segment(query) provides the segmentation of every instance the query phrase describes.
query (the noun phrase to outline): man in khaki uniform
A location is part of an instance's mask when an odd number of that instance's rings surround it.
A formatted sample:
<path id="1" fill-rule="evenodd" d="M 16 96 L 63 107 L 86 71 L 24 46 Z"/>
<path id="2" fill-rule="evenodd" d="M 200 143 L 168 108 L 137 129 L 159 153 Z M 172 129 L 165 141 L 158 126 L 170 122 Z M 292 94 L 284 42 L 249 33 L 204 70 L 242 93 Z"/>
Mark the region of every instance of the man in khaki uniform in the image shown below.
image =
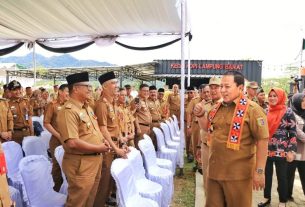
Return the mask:
<path id="1" fill-rule="evenodd" d="M 160 128 L 161 119 L 160 108 L 160 104 L 157 98 L 157 88 L 154 86 L 150 86 L 149 89 L 149 97 L 147 101 L 149 110 L 152 118 L 151 129 L 151 133 L 149 135 L 151 138 L 155 148 L 156 151 L 157 149 L 157 139 L 153 130 L 152 129 L 154 127 Z"/>
<path id="2" fill-rule="evenodd" d="M 8 103 L 6 99 L 0 98 L 0 142 L 4 143 L 2 142 L 8 141 L 12 139 L 13 123 L 13 117 Z"/>
<path id="3" fill-rule="evenodd" d="M 8 84 L 4 84 L 3 87 L 3 91 L 4 89 L 2 97 L 6 99 L 9 99 L 10 97 L 10 92 L 8 88 Z"/>
<path id="4" fill-rule="evenodd" d="M 134 99 L 132 95 L 131 96 L 132 87 L 128 84 L 124 86 L 126 90 L 126 94 L 127 92 L 126 97 L 126 104 L 128 107 L 133 99 Z"/>
<path id="5" fill-rule="evenodd" d="M 158 98 L 160 105 L 160 111 L 161 117 L 161 121 L 163 121 L 163 122 L 168 119 L 169 115 L 169 108 L 168 103 L 164 98 L 164 88 L 159 88 L 158 91 Z"/>
<path id="6" fill-rule="evenodd" d="M 33 116 L 37 116 L 40 117 L 43 113 L 42 100 L 41 95 L 41 91 L 39 90 L 35 90 L 32 95 L 30 99 L 29 98 L 33 111 Z"/>
<path id="7" fill-rule="evenodd" d="M 52 175 L 54 183 L 54 190 L 58 192 L 59 191 L 63 181 L 61 174 L 61 169 L 54 155 L 54 154 L 56 147 L 60 146 L 61 145 L 60 140 L 60 135 L 58 131 L 58 128 L 56 120 L 58 113 L 63 107 L 65 103 L 69 98 L 69 92 L 68 85 L 66 84 L 62 84 L 59 88 L 58 92 L 58 96 L 56 100 L 52 101 L 47 105 L 46 110 L 44 116 L 44 126 L 52 135 L 52 136 L 49 143 L 50 151 L 52 158 Z"/>
<path id="8" fill-rule="evenodd" d="M 197 104 L 203 101 L 206 102 L 210 101 L 211 98 L 209 85 L 205 84 L 201 84 L 199 87 L 199 97 L 194 98 L 190 103 L 188 106 L 187 111 L 187 134 L 191 135 L 192 143 L 192 149 L 193 155 L 196 155 L 197 150 L 197 146 L 200 146 L 200 129 L 197 118 L 194 114 L 194 109 L 196 105 Z M 202 172 L 201 165 L 201 161 L 199 157 L 196 157 L 196 160 L 195 165 L 193 169 L 195 171 L 198 169 L 201 174 Z"/>
<path id="9" fill-rule="evenodd" d="M 191 134 L 192 134 L 190 130 L 187 130 L 191 128 L 191 121 L 187 122 L 188 116 L 190 117 L 191 115 L 189 111 L 186 109 L 188 109 L 191 102 L 195 98 L 195 91 L 194 87 L 190 86 L 186 89 L 187 97 L 185 100 L 185 117 L 184 115 L 185 121 L 184 130 L 185 136 L 185 140 L 186 146 L 185 144 L 187 157 L 189 163 L 193 161 L 194 157 L 193 151 L 191 147 L 192 142 L 191 140 L 192 138 Z"/>
<path id="10" fill-rule="evenodd" d="M 56 121 L 61 142 L 65 150 L 62 166 L 68 183 L 68 195 L 65 207 L 92 207 L 96 194 L 100 179 L 102 163 L 102 153 L 109 151 L 109 146 L 104 143 L 104 139 L 99 129 L 95 114 L 92 110 L 86 103 L 86 101 L 90 94 L 90 89 L 89 76 L 87 72 L 83 72 L 70 75 L 66 77 L 68 83 L 70 98 L 58 113 Z"/>
<path id="11" fill-rule="evenodd" d="M 9 101 L 10 110 L 11 110 L 13 117 L 14 124 L 14 128 L 12 138 L 12 140 L 20 144 L 21 145 L 24 137 L 29 136 L 34 134 L 33 127 L 32 119 L 33 111 L 28 99 L 22 97 L 21 90 L 21 85 L 18 81 L 14 80 L 8 84 L 8 88 L 10 91 L 11 97 Z"/>
<path id="12" fill-rule="evenodd" d="M 207 135 L 206 131 L 202 129 L 201 118 L 202 117 L 197 117 L 199 124 L 200 128 L 201 146 L 197 145 L 197 154 L 199 154 L 195 157 L 201 157 L 202 166 L 203 174 L 203 180 L 205 195 L 207 191 L 206 181 L 207 177 L 207 172 L 208 158 L 209 148 L 207 144 Z M 209 85 L 211 98 L 211 101 L 207 101 L 207 102 L 203 101 L 197 104 L 196 104 L 195 108 L 198 107 L 202 107 L 204 111 L 208 111 L 203 115 L 206 115 L 212 108 L 216 104 L 222 101 L 221 97 L 220 88 L 221 79 L 216 77 L 212 77 L 209 81 Z M 193 115 L 197 116 L 197 113 Z M 196 111 L 196 109 L 193 110 Z"/>
<path id="13" fill-rule="evenodd" d="M 150 133 L 150 128 L 152 121 L 151 113 L 150 113 L 148 105 L 147 100 L 149 96 L 149 86 L 146 84 L 141 84 L 139 88 L 139 97 L 135 98 L 131 103 L 131 110 L 132 112 L 135 108 L 136 109 L 135 116 L 138 122 L 138 125 L 136 129 L 135 144 L 136 148 L 138 148 L 138 144 L 139 140 L 143 139 L 143 135 L 145 134 L 149 135 Z"/>
<path id="14" fill-rule="evenodd" d="M 129 107 L 126 104 L 126 92 L 125 88 L 120 88 L 119 90 L 118 105 L 119 109 L 120 127 L 122 135 L 122 136 L 127 138 L 128 140 L 128 146 L 133 146 L 134 148 L 134 144 L 135 128 L 134 123 L 135 119 L 132 114 Z"/>
<path id="15" fill-rule="evenodd" d="M 96 103 L 95 110 L 99 127 L 101 132 L 112 148 L 117 155 L 121 157 L 126 158 L 127 149 L 119 149 L 119 143 L 128 141 L 123 139 L 119 128 L 118 108 L 114 100 L 116 94 L 117 88 L 117 80 L 113 72 L 109 72 L 100 76 L 98 79 L 103 88 L 103 92 L 100 98 Z M 114 181 L 110 173 L 110 168 L 115 155 L 113 152 L 107 152 L 104 156 L 103 164 L 102 169 L 102 175 L 97 194 L 94 204 L 95 207 L 102 207 L 106 204 L 116 204 L 111 200 L 110 195 L 111 191 L 114 186 Z"/>
<path id="16" fill-rule="evenodd" d="M 257 90 L 259 87 L 257 82 L 253 81 L 251 82 L 249 82 L 246 88 L 247 90 L 247 96 L 249 100 L 250 98 L 250 100 L 255 102 L 255 103 L 259 104 L 257 97 Z"/>
<path id="17" fill-rule="evenodd" d="M 225 74 L 221 81 L 221 93 L 224 100 L 215 106 L 208 114 L 208 120 L 204 115 L 207 111 L 195 109 L 195 114 L 202 116 L 204 129 L 209 132 L 208 141 L 210 147 L 207 173 L 207 190 L 206 207 L 234 207 L 238 206 L 247 207 L 252 207 L 252 189 L 257 190 L 263 189 L 265 180 L 264 171 L 267 155 L 268 138 L 269 136 L 266 116 L 260 106 L 246 98 L 243 94 L 244 82 L 244 78 L 241 73 L 234 71 L 230 71 Z"/>
<path id="18" fill-rule="evenodd" d="M 24 98 L 26 98 L 30 100 L 32 96 L 33 92 L 31 87 L 26 87 L 25 90 L 26 94 L 25 94 Z"/>
<path id="19" fill-rule="evenodd" d="M 52 100 L 56 100 L 58 95 L 58 85 L 54 85 L 53 87 L 53 91 L 50 95 L 50 99 Z"/>
<path id="20" fill-rule="evenodd" d="M 180 121 L 180 103 L 179 86 L 176 84 L 174 84 L 172 88 L 173 92 L 172 93 L 168 95 L 167 101 L 169 106 L 169 112 L 170 112 L 169 116 L 172 117 L 172 115 L 175 115 L 177 118 L 179 123 Z"/>

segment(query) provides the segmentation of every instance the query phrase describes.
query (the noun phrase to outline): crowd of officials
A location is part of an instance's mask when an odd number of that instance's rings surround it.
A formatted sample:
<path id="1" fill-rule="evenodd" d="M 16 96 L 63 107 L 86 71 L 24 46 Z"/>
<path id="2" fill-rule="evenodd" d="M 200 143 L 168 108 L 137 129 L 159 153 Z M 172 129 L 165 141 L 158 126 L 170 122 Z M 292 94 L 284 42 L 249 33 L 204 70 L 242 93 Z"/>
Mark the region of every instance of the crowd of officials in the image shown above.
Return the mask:
<path id="1" fill-rule="evenodd" d="M 278 184 L 279 206 L 285 206 L 288 200 L 293 201 L 293 185 L 296 168 L 299 172 L 304 194 L 305 194 L 305 93 L 295 93 L 288 101 L 284 89 L 274 88 L 267 93 L 254 82 L 246 84 L 243 75 L 237 72 L 228 72 L 222 78 L 212 77 L 208 84 L 201 84 L 198 89 L 189 86 L 186 91 L 185 107 L 185 148 L 188 162 L 194 162 L 194 171 L 199 171 L 203 176 L 207 207 L 250 207 L 252 203 L 252 190 L 264 190 L 264 199 L 258 207 L 270 205 L 273 170 L 275 165 Z M 180 96 L 179 85 L 173 84 L 171 93 L 166 96 L 163 88 L 141 84 L 136 98 L 131 95 L 131 86 L 126 84 L 124 88 L 119 88 L 117 80 L 113 72 L 105 73 L 98 78 L 101 87 L 93 92 L 87 71 L 66 76 L 67 84 L 54 87 L 54 92 L 50 94 L 43 87 L 33 91 L 31 87 L 22 88 L 21 84 L 15 80 L 4 86 L 4 93 L 0 103 L 0 142 L 14 141 L 22 145 L 23 138 L 35 133 L 32 116 L 44 116 L 43 126 L 52 134 L 49 151 L 52 158 L 52 175 L 54 182 L 54 190 L 58 192 L 63 181 L 60 167 L 54 156 L 55 147 L 63 145 L 65 152 L 62 167 L 68 183 L 68 195 L 65 207 L 87 206 L 103 207 L 107 205 L 116 205 L 115 184 L 110 174 L 111 162 L 118 157 L 127 158 L 128 146 L 138 147 L 139 140 L 146 134 L 150 136 L 157 150 L 157 142 L 152 127 L 160 127 L 160 123 L 175 114 L 180 121 Z"/>

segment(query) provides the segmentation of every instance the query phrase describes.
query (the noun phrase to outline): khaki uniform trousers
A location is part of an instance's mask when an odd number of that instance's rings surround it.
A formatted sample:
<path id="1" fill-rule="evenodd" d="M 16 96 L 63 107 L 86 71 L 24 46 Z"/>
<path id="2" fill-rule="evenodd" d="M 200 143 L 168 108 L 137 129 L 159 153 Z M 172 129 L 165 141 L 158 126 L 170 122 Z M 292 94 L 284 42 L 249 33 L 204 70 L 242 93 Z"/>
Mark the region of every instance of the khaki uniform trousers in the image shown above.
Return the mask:
<path id="1" fill-rule="evenodd" d="M 114 159 L 114 153 L 112 152 L 106 152 L 103 157 L 102 168 L 101 174 L 101 178 L 99 183 L 93 207 L 104 207 L 105 204 L 107 200 L 110 195 L 110 192 L 115 184 L 113 178 L 112 178 L 110 170 L 112 162 Z"/>
<path id="2" fill-rule="evenodd" d="M 177 110 L 170 109 L 170 116 L 171 118 L 173 114 L 174 115 L 177 117 L 178 123 L 180 123 L 180 110 L 181 109 Z"/>
<path id="3" fill-rule="evenodd" d="M 59 192 L 61 186 L 63 182 L 62 174 L 61 173 L 61 169 L 59 164 L 56 159 L 54 154 L 55 152 L 56 147 L 60 146 L 61 144 L 59 140 L 56 137 L 52 136 L 49 143 L 50 152 L 52 157 L 52 169 L 51 173 L 53 178 L 54 184 L 54 185 L 53 189 L 58 192 Z"/>
<path id="4" fill-rule="evenodd" d="M 198 123 L 194 122 L 192 124 L 192 139 L 193 155 L 196 155 L 198 143 L 199 143 L 199 140 L 201 140 L 200 133 L 200 128 Z M 198 167 L 201 168 L 201 164 L 200 160 L 197 160 L 198 164 Z"/>
<path id="5" fill-rule="evenodd" d="M 101 174 L 102 160 L 103 159 L 101 155 L 89 155 L 87 156 L 83 155 L 79 155 L 69 154 L 65 153 L 63 159 L 63 170 L 67 178 L 68 186 L 68 195 L 65 207 L 92 207 L 95 198 L 99 183 Z"/>
<path id="6" fill-rule="evenodd" d="M 138 149 L 139 149 L 138 144 L 138 143 L 142 138 L 143 140 L 143 135 L 145 134 L 150 135 L 150 126 L 146 126 L 139 124 L 139 125 L 141 132 L 142 133 L 137 133 L 135 136 L 135 141 L 134 139 L 135 143 L 135 147 Z"/>
<path id="7" fill-rule="evenodd" d="M 219 181 L 208 178 L 207 181 L 207 192 L 206 203 L 205 207 L 251 207 L 252 205 L 252 179 L 241 180 L 227 181 Z"/>
<path id="8" fill-rule="evenodd" d="M 14 131 L 12 135 L 12 141 L 14 141 L 20 144 L 21 146 L 22 144 L 23 138 L 27 136 L 30 136 L 31 134 L 29 128 L 25 128 L 21 130 L 14 129 Z"/>
<path id="9" fill-rule="evenodd" d="M 185 146 L 187 155 L 193 155 L 194 157 L 192 145 L 192 140 L 191 142 L 192 137 L 191 135 L 187 135 L 187 125 L 185 121 L 184 129 L 185 137 L 185 141 L 186 145 Z"/>
<path id="10" fill-rule="evenodd" d="M 155 128 L 153 127 L 160 128 L 160 123 L 158 122 L 152 122 L 151 127 L 150 134 L 148 134 L 152 140 L 154 146 L 156 151 L 157 151 L 158 147 L 157 140 L 157 138 L 153 130 L 151 129 Z"/>
<path id="11" fill-rule="evenodd" d="M 202 143 L 201 146 L 201 160 L 202 164 L 203 178 L 203 184 L 205 195 L 207 194 L 207 170 L 208 162 L 209 148 L 206 143 Z"/>

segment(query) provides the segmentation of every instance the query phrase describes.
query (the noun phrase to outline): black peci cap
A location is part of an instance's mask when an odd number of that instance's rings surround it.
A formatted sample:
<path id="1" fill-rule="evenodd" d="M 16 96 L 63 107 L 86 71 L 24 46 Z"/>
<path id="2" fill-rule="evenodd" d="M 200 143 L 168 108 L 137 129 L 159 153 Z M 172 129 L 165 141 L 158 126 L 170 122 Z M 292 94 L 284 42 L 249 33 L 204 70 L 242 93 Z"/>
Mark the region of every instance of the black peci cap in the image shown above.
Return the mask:
<path id="1" fill-rule="evenodd" d="M 11 81 L 7 86 L 7 87 L 9 90 L 13 90 L 19 88 L 21 88 L 21 86 L 20 82 L 19 82 L 15 80 Z"/>
<path id="2" fill-rule="evenodd" d="M 153 85 L 149 87 L 149 90 L 157 90 L 156 86 Z"/>
<path id="3" fill-rule="evenodd" d="M 70 85 L 81 82 L 88 82 L 89 80 L 89 76 L 88 72 L 81 72 L 83 73 L 78 73 L 72 74 L 67 76 L 66 78 L 68 85 Z"/>
<path id="4" fill-rule="evenodd" d="M 116 79 L 114 72 L 109 72 L 105 73 L 100 76 L 99 77 L 98 79 L 101 85 L 105 82 L 112 79 Z"/>
<path id="5" fill-rule="evenodd" d="M 187 91 L 191 91 L 195 90 L 193 86 L 188 86 L 187 89 Z"/>
<path id="6" fill-rule="evenodd" d="M 164 93 L 165 92 L 164 88 L 159 88 L 158 91 L 159 92 L 163 93 L 162 92 Z"/>

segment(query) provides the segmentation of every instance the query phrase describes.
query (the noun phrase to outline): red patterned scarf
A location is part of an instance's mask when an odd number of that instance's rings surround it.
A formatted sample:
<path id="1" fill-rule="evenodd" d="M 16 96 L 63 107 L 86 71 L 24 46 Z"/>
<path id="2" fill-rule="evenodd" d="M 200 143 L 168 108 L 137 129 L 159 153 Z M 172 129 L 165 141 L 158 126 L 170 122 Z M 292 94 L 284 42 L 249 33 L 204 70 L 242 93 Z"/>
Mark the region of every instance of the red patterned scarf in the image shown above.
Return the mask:
<path id="1" fill-rule="evenodd" d="M 244 123 L 244 118 L 249 105 L 249 101 L 248 100 L 245 96 L 241 96 L 238 101 L 235 108 L 234 115 L 231 122 L 230 131 L 228 137 L 227 144 L 227 148 L 235 150 L 239 150 L 240 146 L 240 142 Z M 210 145 L 211 139 L 211 133 L 213 132 L 213 128 L 212 124 L 211 124 L 217 112 L 221 105 L 221 103 L 218 103 L 214 109 L 209 113 L 208 120 L 208 145 Z"/>

